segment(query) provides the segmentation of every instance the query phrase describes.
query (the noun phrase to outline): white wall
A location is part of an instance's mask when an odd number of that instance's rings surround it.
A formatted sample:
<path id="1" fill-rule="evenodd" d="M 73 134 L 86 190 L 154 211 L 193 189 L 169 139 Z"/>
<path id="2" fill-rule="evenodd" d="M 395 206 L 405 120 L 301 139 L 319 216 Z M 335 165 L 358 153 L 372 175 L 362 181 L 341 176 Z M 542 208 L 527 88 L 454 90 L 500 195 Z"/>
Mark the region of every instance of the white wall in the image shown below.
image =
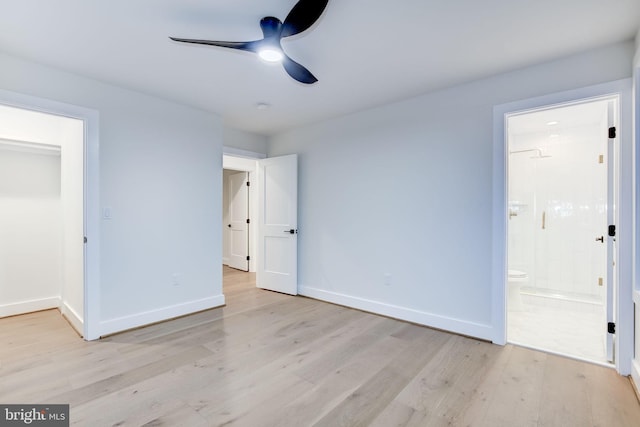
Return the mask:
<path id="1" fill-rule="evenodd" d="M 266 136 L 261 135 L 236 129 L 224 125 L 223 134 L 224 147 L 232 147 L 241 151 L 235 153 L 237 154 L 246 151 L 256 153 L 267 154 L 268 145 L 267 147 L 268 140 Z"/>
<path id="2" fill-rule="evenodd" d="M 102 206 L 111 208 L 112 219 L 102 221 L 100 256 L 100 306 L 101 335 L 223 304 L 221 270 L 221 232 L 222 126 L 218 117 L 208 113 L 29 62 L 0 53 L 1 89 L 54 100 L 97 110 L 100 116 L 100 190 Z"/>
<path id="3" fill-rule="evenodd" d="M 270 139 L 269 156 L 299 153 L 299 293 L 487 339 L 498 335 L 492 328 L 492 180 L 493 106 L 507 102 L 629 77 L 634 47 L 632 43 L 622 43 L 452 88 L 277 135 Z"/>

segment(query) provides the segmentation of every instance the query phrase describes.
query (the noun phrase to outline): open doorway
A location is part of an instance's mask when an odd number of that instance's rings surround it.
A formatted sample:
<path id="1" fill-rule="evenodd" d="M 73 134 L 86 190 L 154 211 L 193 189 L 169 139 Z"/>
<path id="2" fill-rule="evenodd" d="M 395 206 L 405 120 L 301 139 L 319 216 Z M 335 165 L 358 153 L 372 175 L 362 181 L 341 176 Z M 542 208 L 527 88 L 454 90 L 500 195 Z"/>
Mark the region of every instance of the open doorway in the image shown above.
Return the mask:
<path id="1" fill-rule="evenodd" d="M 615 224 L 617 151 L 615 140 L 618 120 L 619 100 L 617 95 L 518 112 L 506 116 L 507 162 L 507 279 L 506 283 L 507 307 L 507 340 L 512 343 L 606 365 L 613 365 L 615 330 L 606 327 L 614 320 L 615 262 L 615 232 L 608 226 Z"/>
<path id="2" fill-rule="evenodd" d="M 82 181 L 83 191 L 81 195 L 83 209 L 81 214 L 84 224 L 84 232 L 80 240 L 84 262 L 84 272 L 82 292 L 82 312 L 79 308 L 77 312 L 81 317 L 69 321 L 80 321 L 73 327 L 80 331 L 85 340 L 95 340 L 101 337 L 100 317 L 100 184 L 99 114 L 97 110 L 0 89 L 0 106 L 10 107 L 28 112 L 48 114 L 49 116 L 75 119 L 82 122 L 82 164 L 81 170 L 82 180 L 75 180 L 76 184 Z M 8 140 L 24 142 L 23 138 L 13 129 L 15 125 L 20 125 L 19 129 L 36 132 L 40 129 L 22 121 L 4 120 L 8 117 L 0 117 L 0 137 Z M 61 163 L 67 157 L 61 149 Z M 68 240 L 68 244 L 77 244 L 77 240 Z M 39 140 L 42 144 L 48 142 Z"/>
<path id="3" fill-rule="evenodd" d="M 58 309 L 80 335 L 85 336 L 84 323 L 85 314 L 84 205 L 84 147 L 85 129 L 84 120 L 0 104 L 0 214 L 0 317 L 17 315 L 45 309 Z"/>
<path id="4" fill-rule="evenodd" d="M 248 190 L 249 216 L 247 220 L 249 227 L 249 272 L 256 274 L 256 287 L 297 296 L 297 239 L 298 235 L 297 222 L 297 154 L 270 158 L 245 158 L 223 155 L 223 170 L 246 172 L 249 181 Z M 229 229 L 230 222 L 222 223 L 223 229 Z M 230 176 L 239 176 L 238 183 L 244 175 L 230 173 Z"/>
<path id="5" fill-rule="evenodd" d="M 240 293 L 248 287 L 255 287 L 257 234 L 256 223 L 257 196 L 255 189 L 256 161 L 264 156 L 257 153 L 242 153 L 242 155 L 223 154 L 223 204 L 222 222 L 223 248 L 223 291 L 226 297 Z"/>
<path id="6" fill-rule="evenodd" d="M 240 227 L 243 220 L 246 226 L 246 249 L 243 247 L 244 241 L 244 232 L 236 246 L 239 253 L 244 254 L 246 250 L 245 260 L 249 258 L 248 266 L 241 265 L 239 269 L 255 273 L 257 266 L 256 261 L 257 255 L 256 251 L 257 245 L 257 211 L 258 205 L 256 184 L 257 160 L 265 157 L 255 153 L 256 157 L 239 156 L 223 154 L 223 214 L 222 232 L 223 238 L 223 265 L 229 265 L 231 246 L 231 234 L 229 230 L 235 226 Z M 234 197 L 237 202 L 235 206 L 236 212 L 230 212 L 231 202 Z M 230 223 L 232 216 L 235 224 Z"/>
<path id="7" fill-rule="evenodd" d="M 249 227 L 251 222 L 249 189 L 251 181 L 249 172 L 224 169 L 223 174 L 223 264 L 231 268 L 246 272 L 250 272 L 250 238 Z"/>

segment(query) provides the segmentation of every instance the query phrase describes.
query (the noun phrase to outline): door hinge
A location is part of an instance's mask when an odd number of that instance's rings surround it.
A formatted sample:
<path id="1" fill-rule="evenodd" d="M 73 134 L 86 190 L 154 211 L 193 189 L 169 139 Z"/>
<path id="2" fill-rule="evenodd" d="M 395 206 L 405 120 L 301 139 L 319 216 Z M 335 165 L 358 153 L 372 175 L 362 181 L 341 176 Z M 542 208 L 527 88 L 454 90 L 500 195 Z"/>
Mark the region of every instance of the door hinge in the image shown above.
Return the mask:
<path id="1" fill-rule="evenodd" d="M 617 333 L 616 332 L 615 329 L 615 323 L 613 322 L 608 322 L 607 327 L 607 329 L 608 333 L 613 334 Z"/>
<path id="2" fill-rule="evenodd" d="M 250 182 L 248 181 L 247 180 L 246 186 L 250 187 L 248 186 L 250 186 Z"/>
<path id="3" fill-rule="evenodd" d="M 250 261 L 250 256 L 246 256 L 246 260 L 249 261 Z"/>
<path id="4" fill-rule="evenodd" d="M 248 224 L 250 224 L 250 219 L 247 219 L 246 222 Z"/>
<path id="5" fill-rule="evenodd" d="M 617 137 L 616 127 L 610 127 L 608 130 L 608 137 L 609 139 L 613 139 Z"/>
<path id="6" fill-rule="evenodd" d="M 83 237 L 83 242 L 86 244 L 88 240 L 86 236 Z"/>
<path id="7" fill-rule="evenodd" d="M 608 228 L 608 236 L 613 237 L 617 236 L 616 235 L 616 226 L 614 225 L 609 225 Z"/>
<path id="8" fill-rule="evenodd" d="M 598 280 L 598 286 L 603 286 L 604 284 L 604 279 L 601 277 L 599 277 Z"/>

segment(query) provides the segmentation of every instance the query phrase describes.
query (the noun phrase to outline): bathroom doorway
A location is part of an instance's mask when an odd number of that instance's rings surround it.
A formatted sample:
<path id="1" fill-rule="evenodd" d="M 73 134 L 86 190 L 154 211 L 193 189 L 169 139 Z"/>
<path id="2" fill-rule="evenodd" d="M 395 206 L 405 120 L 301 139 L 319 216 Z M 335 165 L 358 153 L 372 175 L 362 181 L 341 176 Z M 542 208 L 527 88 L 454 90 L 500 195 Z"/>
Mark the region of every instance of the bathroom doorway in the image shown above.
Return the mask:
<path id="1" fill-rule="evenodd" d="M 615 224 L 615 171 L 618 161 L 614 142 L 619 100 L 612 96 L 510 114 L 506 118 L 508 184 L 507 189 L 507 340 L 511 343 L 606 365 L 612 365 L 615 334 L 607 326 L 614 318 L 613 293 L 616 285 L 614 272 L 615 236 L 609 225 Z"/>

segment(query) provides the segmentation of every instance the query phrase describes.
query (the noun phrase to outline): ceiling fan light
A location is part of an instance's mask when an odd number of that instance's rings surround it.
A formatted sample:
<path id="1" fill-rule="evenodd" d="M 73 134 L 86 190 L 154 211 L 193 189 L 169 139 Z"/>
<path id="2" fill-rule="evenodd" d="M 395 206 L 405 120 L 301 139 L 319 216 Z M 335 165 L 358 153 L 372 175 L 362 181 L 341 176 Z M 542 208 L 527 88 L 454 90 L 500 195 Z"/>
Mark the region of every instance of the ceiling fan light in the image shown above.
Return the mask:
<path id="1" fill-rule="evenodd" d="M 279 50 L 274 48 L 264 48 L 259 51 L 258 54 L 262 59 L 268 62 L 281 62 L 284 56 L 281 50 Z"/>

